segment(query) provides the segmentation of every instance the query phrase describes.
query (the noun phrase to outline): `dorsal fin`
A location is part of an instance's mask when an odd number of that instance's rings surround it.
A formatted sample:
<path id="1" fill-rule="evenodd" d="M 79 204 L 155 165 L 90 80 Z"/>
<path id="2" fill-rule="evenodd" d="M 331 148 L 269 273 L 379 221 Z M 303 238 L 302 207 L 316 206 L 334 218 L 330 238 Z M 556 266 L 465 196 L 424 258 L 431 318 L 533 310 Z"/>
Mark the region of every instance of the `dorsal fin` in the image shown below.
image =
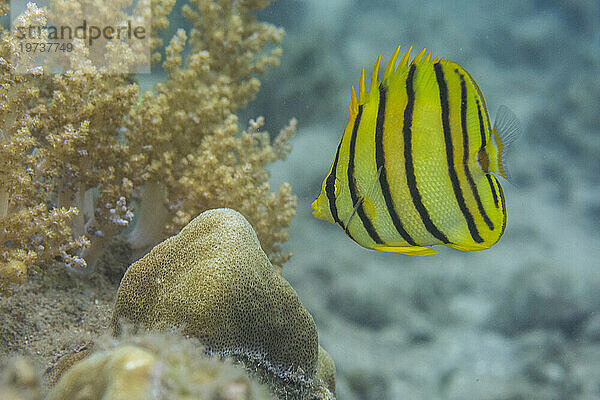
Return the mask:
<path id="1" fill-rule="evenodd" d="M 413 46 L 410 46 L 400 61 L 398 68 L 403 68 L 408 67 L 408 62 Z"/>
<path id="2" fill-rule="evenodd" d="M 366 96 L 365 79 L 365 69 L 363 68 L 360 76 L 359 87 L 359 95 L 358 93 L 359 104 L 364 102 Z"/>
<path id="3" fill-rule="evenodd" d="M 352 85 L 351 90 L 350 106 L 351 112 L 351 116 L 355 115 L 358 111 L 358 100 L 356 96 L 354 85 Z"/>
<path id="4" fill-rule="evenodd" d="M 373 68 L 371 79 L 370 87 L 369 91 L 371 91 L 377 88 L 379 84 L 378 77 L 379 66 L 380 64 L 381 59 L 381 55 L 380 53 L 375 64 Z"/>
<path id="5" fill-rule="evenodd" d="M 362 69 L 359 83 L 358 92 L 356 92 L 353 85 L 351 91 L 351 96 L 348 108 L 351 117 L 356 115 L 358 111 L 358 106 L 366 101 L 366 97 L 368 93 L 377 88 L 380 82 L 378 79 L 379 69 L 381 61 L 381 54 L 379 54 L 373 68 L 369 90 L 367 91 L 365 83 L 365 72 L 364 68 Z M 382 82 L 397 71 L 397 70 L 407 68 L 409 64 L 410 54 L 414 46 L 409 47 L 400 60 L 397 67 L 396 66 L 401 46 L 398 46 L 390 58 L 385 68 L 381 82 Z M 438 57 L 432 58 L 432 52 L 426 53 L 426 48 L 424 48 L 413 58 L 412 63 L 419 64 L 423 63 L 438 62 Z M 439 61 L 445 60 L 440 57 Z"/>
<path id="6" fill-rule="evenodd" d="M 502 177 L 510 181 L 510 175 L 507 167 L 506 156 L 511 146 L 522 134 L 520 123 L 516 116 L 508 107 L 501 105 L 496 114 L 495 124 L 492 134 L 492 138 L 496 143 L 498 150 L 498 171 Z"/>
<path id="7" fill-rule="evenodd" d="M 388 77 L 394 72 L 395 66 L 400 49 L 399 45 L 395 50 L 393 54 L 388 62 L 383 75 L 382 80 L 384 80 Z"/>
<path id="8" fill-rule="evenodd" d="M 422 62 L 423 56 L 424 56 L 426 52 L 426 48 L 423 48 L 414 58 L 412 63 L 419 64 Z"/>

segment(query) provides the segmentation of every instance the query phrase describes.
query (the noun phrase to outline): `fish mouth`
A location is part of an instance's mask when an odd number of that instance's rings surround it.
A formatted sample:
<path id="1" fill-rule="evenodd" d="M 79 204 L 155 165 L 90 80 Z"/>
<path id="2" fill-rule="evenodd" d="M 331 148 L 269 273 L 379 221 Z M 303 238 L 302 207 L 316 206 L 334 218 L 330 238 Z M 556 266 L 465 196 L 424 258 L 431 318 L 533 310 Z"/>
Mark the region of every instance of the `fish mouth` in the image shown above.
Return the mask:
<path id="1" fill-rule="evenodd" d="M 317 218 L 320 218 L 321 212 L 320 213 L 320 208 L 318 204 L 319 202 L 319 198 L 316 198 L 311 204 L 312 211 L 312 215 Z"/>

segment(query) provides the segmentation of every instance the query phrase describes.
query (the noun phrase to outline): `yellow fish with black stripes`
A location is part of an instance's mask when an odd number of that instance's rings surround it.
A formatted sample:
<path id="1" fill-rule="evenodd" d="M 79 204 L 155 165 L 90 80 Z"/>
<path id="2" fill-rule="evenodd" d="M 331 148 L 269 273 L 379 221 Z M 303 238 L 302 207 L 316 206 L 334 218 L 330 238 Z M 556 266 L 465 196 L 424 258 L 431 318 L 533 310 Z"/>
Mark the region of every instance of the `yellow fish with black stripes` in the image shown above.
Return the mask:
<path id="1" fill-rule="evenodd" d="M 411 46 L 396 66 L 400 48 L 398 46 L 387 65 L 380 82 L 378 76 L 381 54 L 374 65 L 369 91 L 365 86 L 365 70 L 362 70 L 357 98 L 353 86 L 349 108 L 350 118 L 336 152 L 331 168 L 322 185 L 322 191 L 312 205 L 314 216 L 340 226 L 350 238 L 365 248 L 421 256 L 437 254 L 429 245 L 443 245 L 465 251 L 488 249 L 500 239 L 506 227 L 506 204 L 503 190 L 497 176 L 508 177 L 505 161 L 506 148 L 518 137 L 520 130 L 516 116 L 504 106 L 499 109 L 495 125 L 491 126 L 487 108 L 481 91 L 469 73 L 457 63 L 434 57 L 424 49 L 409 63 Z"/>

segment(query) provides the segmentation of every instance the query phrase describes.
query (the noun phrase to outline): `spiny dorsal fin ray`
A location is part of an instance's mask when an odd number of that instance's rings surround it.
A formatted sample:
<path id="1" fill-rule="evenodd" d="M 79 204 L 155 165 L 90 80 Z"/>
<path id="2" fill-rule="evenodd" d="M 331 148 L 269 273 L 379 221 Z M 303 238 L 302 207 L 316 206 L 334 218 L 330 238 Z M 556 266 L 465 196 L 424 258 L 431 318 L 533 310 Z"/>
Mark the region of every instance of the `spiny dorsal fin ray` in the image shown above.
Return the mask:
<path id="1" fill-rule="evenodd" d="M 379 67 L 381 59 L 381 55 L 380 53 L 375 64 L 373 68 L 370 86 L 369 92 L 377 88 L 379 84 L 378 77 L 378 75 Z"/>
<path id="2" fill-rule="evenodd" d="M 434 68 L 420 68 L 419 76 L 420 77 L 413 82 L 413 88 L 416 92 L 420 91 L 423 93 L 434 93 L 434 91 L 437 91 L 437 82 L 436 77 L 434 72 Z M 422 66 L 431 64 L 431 58 L 430 60 L 431 53 L 425 55 L 427 49 L 423 48 L 413 59 L 411 65 Z"/>
<path id="3" fill-rule="evenodd" d="M 359 104 L 360 104 L 364 102 L 366 97 L 365 78 L 365 70 L 363 67 L 361 74 L 359 84 L 359 96 L 358 94 Z"/>
<path id="4" fill-rule="evenodd" d="M 353 85 L 349 104 L 349 113 L 351 117 L 357 114 L 359 104 L 363 104 L 366 100 L 367 94 L 378 87 L 379 83 L 378 77 L 381 60 L 381 54 L 379 54 L 373 68 L 369 90 L 366 90 L 365 81 L 365 69 L 362 70 L 359 83 L 358 96 Z M 381 82 L 382 82 L 397 71 L 408 67 L 410 56 L 413 46 L 409 47 L 400 60 L 396 68 L 396 64 L 401 46 L 398 46 L 390 58 L 384 71 Z M 416 64 L 443 62 L 444 58 L 438 60 L 437 56 L 432 59 L 432 52 L 426 53 L 426 48 L 423 48 L 411 61 Z"/>
<path id="5" fill-rule="evenodd" d="M 413 46 L 410 46 L 400 61 L 399 66 L 398 64 L 398 69 L 408 67 L 408 62 Z"/>
<path id="6" fill-rule="evenodd" d="M 350 102 L 352 111 L 352 115 L 356 114 L 358 111 L 358 100 L 356 96 L 354 85 L 352 85 L 351 92 L 351 98 Z"/>
<path id="7" fill-rule="evenodd" d="M 399 45 L 395 50 L 388 63 L 386 67 L 383 75 L 382 80 L 384 80 L 391 75 L 394 71 L 395 66 L 397 58 L 399 54 L 400 49 Z"/>
<path id="8" fill-rule="evenodd" d="M 414 58 L 412 63 L 419 64 L 423 62 L 423 56 L 424 56 L 426 52 L 426 48 L 423 48 Z"/>

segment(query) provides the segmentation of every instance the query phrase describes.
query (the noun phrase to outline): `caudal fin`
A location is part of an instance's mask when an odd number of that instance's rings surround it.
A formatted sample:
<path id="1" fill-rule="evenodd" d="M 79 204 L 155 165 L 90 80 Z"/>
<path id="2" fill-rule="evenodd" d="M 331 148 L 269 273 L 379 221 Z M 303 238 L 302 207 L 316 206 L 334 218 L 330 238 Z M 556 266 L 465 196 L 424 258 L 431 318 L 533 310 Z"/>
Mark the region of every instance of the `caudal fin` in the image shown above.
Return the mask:
<path id="1" fill-rule="evenodd" d="M 514 143 L 522 134 L 520 123 L 515 114 L 507 107 L 503 105 L 498 108 L 493 133 L 493 137 L 498 150 L 498 171 L 501 176 L 510 181 L 510 174 L 507 168 L 507 156 L 510 152 L 510 148 Z"/>

